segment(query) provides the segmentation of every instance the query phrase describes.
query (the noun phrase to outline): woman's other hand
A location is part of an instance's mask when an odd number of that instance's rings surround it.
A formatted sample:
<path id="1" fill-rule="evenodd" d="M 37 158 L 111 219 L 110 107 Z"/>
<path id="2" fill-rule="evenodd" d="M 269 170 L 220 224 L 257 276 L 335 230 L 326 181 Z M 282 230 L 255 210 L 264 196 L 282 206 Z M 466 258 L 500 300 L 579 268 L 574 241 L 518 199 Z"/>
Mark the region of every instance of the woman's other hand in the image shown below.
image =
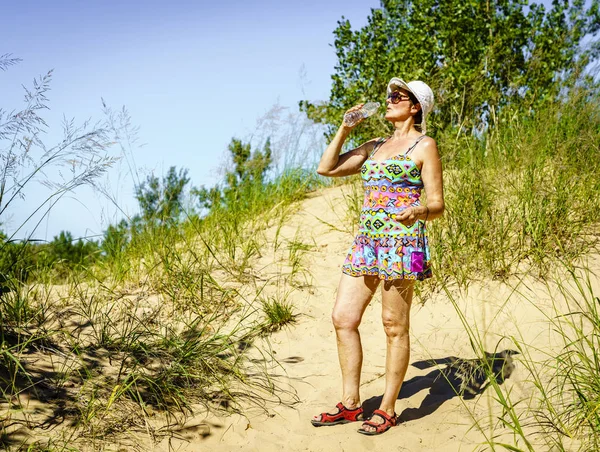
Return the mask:
<path id="1" fill-rule="evenodd" d="M 421 210 L 426 208 L 422 207 L 408 207 L 396 215 L 396 220 L 408 227 L 412 226 L 420 217 L 422 213 Z"/>

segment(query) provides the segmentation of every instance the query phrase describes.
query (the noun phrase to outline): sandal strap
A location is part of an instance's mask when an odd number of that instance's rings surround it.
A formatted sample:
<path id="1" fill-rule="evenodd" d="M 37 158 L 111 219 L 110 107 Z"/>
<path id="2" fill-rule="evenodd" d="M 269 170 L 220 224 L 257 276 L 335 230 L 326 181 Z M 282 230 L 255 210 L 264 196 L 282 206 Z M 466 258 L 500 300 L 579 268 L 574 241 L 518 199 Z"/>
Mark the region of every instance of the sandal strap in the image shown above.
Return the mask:
<path id="1" fill-rule="evenodd" d="M 328 417 L 330 421 L 334 421 L 341 418 L 356 421 L 358 416 L 363 412 L 362 405 L 354 409 L 349 409 L 344 406 L 342 402 L 339 402 L 336 406 L 338 409 L 338 413 L 333 414 L 325 412 L 321 414 L 321 422 L 325 422 Z"/>
<path id="2" fill-rule="evenodd" d="M 355 408 L 351 409 L 344 406 L 342 402 L 340 402 L 335 406 L 339 407 L 337 408 L 344 411 L 349 411 L 349 412 L 353 411 L 362 410 L 362 406 L 359 406 Z"/>
<path id="3" fill-rule="evenodd" d="M 352 409 L 350 409 L 344 406 L 342 402 L 339 402 L 336 406 L 337 409 L 338 407 L 338 413 L 333 414 L 327 413 L 330 416 L 335 416 L 340 414 L 344 412 L 351 412 L 358 411 L 362 412 L 362 406 Z"/>
<path id="4" fill-rule="evenodd" d="M 363 426 L 365 424 L 370 426 L 373 427 L 378 428 L 385 425 L 385 423 L 376 423 L 372 421 L 368 420 L 367 420 L 363 422 Z"/>
<path id="5" fill-rule="evenodd" d="M 375 410 L 372 415 L 369 419 L 364 421 L 362 425 L 367 425 L 374 428 L 377 433 L 383 430 L 387 430 L 390 426 L 396 426 L 396 415 L 390 416 L 385 411 L 381 410 Z M 382 418 L 384 422 L 382 423 L 377 423 L 371 420 L 374 416 L 378 416 Z M 361 430 L 365 431 L 364 428 L 361 427 Z"/>
<path id="6" fill-rule="evenodd" d="M 339 402 L 336 406 L 337 409 L 338 407 L 338 413 L 335 414 L 339 414 L 346 410 L 347 410 L 345 406 L 341 403 L 343 402 Z"/>
<path id="7" fill-rule="evenodd" d="M 392 424 L 394 426 L 396 425 L 397 417 L 395 413 L 392 415 L 387 414 L 385 411 L 378 409 L 376 411 L 375 409 L 371 417 L 375 415 L 380 416 L 384 421 L 384 423 L 388 422 Z"/>
<path id="8" fill-rule="evenodd" d="M 379 424 L 372 421 L 366 420 L 368 421 L 364 421 L 360 429 L 361 430 L 365 432 L 368 432 L 364 428 L 365 425 L 372 427 L 375 429 L 375 433 L 380 433 L 388 429 L 392 426 L 390 422 L 385 421 L 387 422 L 381 423 Z"/>

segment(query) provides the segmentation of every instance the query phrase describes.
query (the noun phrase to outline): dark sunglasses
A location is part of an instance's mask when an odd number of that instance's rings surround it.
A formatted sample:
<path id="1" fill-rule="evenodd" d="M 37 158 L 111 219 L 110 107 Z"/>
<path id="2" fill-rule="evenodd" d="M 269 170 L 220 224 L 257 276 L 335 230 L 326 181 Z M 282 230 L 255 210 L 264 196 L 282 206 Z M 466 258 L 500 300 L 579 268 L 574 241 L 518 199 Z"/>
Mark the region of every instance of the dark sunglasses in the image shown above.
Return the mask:
<path id="1" fill-rule="evenodd" d="M 410 100 L 410 96 L 400 93 L 402 92 L 396 91 L 392 91 L 387 97 L 387 98 L 392 104 L 396 104 L 402 101 L 406 100 Z"/>

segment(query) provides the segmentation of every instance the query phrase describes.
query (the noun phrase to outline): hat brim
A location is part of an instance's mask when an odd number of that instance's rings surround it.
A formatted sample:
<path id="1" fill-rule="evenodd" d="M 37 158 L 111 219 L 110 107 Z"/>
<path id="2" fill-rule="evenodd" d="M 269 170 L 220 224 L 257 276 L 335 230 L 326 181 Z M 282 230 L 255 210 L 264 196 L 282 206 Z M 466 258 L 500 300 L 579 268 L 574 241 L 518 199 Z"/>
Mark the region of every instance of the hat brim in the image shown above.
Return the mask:
<path id="1" fill-rule="evenodd" d="M 388 94 L 392 91 L 392 87 L 398 87 L 406 90 L 414 94 L 405 81 L 397 77 L 393 77 L 388 84 L 387 88 L 387 92 Z"/>

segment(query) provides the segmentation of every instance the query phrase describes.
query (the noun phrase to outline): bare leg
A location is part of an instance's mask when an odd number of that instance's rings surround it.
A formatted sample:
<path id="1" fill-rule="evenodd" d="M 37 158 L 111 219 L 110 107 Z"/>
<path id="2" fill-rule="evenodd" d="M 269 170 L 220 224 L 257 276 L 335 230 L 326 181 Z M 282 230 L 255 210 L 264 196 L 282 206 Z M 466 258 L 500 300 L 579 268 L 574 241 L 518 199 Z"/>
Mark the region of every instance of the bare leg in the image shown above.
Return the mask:
<path id="1" fill-rule="evenodd" d="M 395 415 L 395 404 L 408 367 L 410 356 L 410 340 L 409 336 L 410 312 L 414 286 L 414 280 L 395 280 L 386 282 L 382 290 L 382 319 L 387 339 L 386 370 L 386 376 L 385 389 L 380 408 L 389 415 Z M 375 416 L 371 421 L 378 423 L 384 422 L 379 416 Z M 364 424 L 364 430 L 371 431 L 376 429 Z"/>
<path id="2" fill-rule="evenodd" d="M 339 360 L 342 374 L 343 387 L 342 402 L 344 406 L 350 409 L 361 405 L 359 391 L 362 360 L 362 346 L 358 329 L 364 312 L 372 297 L 379 283 L 379 278 L 370 276 L 354 277 L 342 273 L 339 285 L 336 301 L 332 315 L 332 320 L 336 331 Z M 319 416 L 315 416 L 315 420 L 319 420 Z"/>

